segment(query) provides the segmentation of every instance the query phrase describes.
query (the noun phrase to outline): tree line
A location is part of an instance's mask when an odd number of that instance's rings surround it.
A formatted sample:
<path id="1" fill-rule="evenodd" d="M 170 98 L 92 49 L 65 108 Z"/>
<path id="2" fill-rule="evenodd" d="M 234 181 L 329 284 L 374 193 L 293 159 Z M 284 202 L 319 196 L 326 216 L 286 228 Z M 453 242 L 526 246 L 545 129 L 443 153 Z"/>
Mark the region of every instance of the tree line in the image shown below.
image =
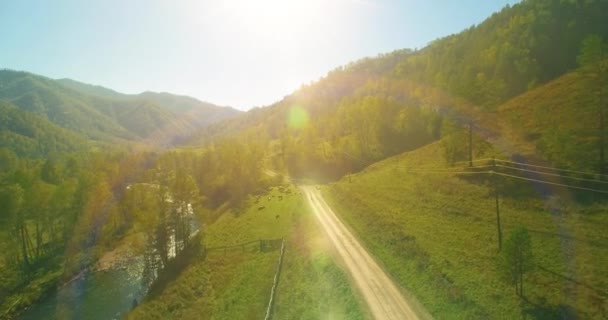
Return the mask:
<path id="1" fill-rule="evenodd" d="M 51 154 L 45 159 L 21 157 L 7 148 L 0 148 L 0 274 L 4 280 L 0 285 L 0 313 L 14 312 L 38 299 L 58 284 L 89 268 L 103 253 L 116 245 L 127 233 L 140 232 L 145 240 L 142 249 L 146 262 L 147 281 L 151 281 L 170 264 L 171 259 L 184 253 L 191 244 L 200 248 L 204 224 L 209 223 L 215 218 L 211 213 L 221 205 L 239 206 L 253 193 L 261 191 L 270 184 L 272 179 L 262 173 L 262 164 L 265 159 L 264 144 L 255 137 L 244 137 L 215 142 L 204 149 L 177 149 L 161 153 L 133 146 L 76 153 Z M 199 229 L 199 237 L 193 237 L 195 229 Z"/>

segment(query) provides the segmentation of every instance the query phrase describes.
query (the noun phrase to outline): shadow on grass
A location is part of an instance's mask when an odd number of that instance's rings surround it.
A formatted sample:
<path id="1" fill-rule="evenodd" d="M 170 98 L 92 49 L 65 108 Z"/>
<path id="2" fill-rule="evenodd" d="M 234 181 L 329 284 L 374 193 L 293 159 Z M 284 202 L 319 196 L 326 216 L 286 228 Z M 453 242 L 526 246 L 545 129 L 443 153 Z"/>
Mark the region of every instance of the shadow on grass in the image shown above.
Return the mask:
<path id="1" fill-rule="evenodd" d="M 206 251 L 201 247 L 200 233 L 197 233 L 197 235 L 191 238 L 191 241 L 177 257 L 169 260 L 169 262 L 165 268 L 160 270 L 156 279 L 151 284 L 145 299 L 151 299 L 160 296 L 167 286 L 177 278 L 186 268 L 197 260 L 206 258 Z"/>
<path id="2" fill-rule="evenodd" d="M 538 233 L 536 234 L 552 237 L 556 237 L 560 238 L 564 240 L 580 242 L 587 245 L 600 248 L 608 248 L 608 238 L 604 238 L 602 237 L 597 240 L 583 239 L 566 234 L 562 234 L 558 233 L 534 229 L 527 229 L 532 233 Z"/>
<path id="3" fill-rule="evenodd" d="M 568 305 L 563 304 L 555 305 L 551 305 L 547 303 L 545 299 L 541 299 L 538 303 L 527 301 L 522 311 L 523 319 L 552 319 L 550 320 L 559 319 L 577 319 L 579 318 L 575 309 Z"/>
<path id="4" fill-rule="evenodd" d="M 608 291 L 598 288 L 596 288 L 586 283 L 579 281 L 575 279 L 558 273 L 541 266 L 538 265 L 535 267 L 542 271 L 550 274 L 554 276 L 563 280 L 569 281 L 579 286 L 581 286 L 593 291 L 598 295 L 608 297 Z"/>

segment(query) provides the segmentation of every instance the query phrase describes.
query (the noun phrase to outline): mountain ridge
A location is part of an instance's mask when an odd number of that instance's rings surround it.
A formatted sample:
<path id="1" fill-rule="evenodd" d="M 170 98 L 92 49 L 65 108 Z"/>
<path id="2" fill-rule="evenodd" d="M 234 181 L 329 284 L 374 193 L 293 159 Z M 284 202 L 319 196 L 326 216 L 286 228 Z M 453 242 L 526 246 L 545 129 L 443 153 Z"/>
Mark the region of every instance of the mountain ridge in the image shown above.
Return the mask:
<path id="1" fill-rule="evenodd" d="M 57 125 L 81 135 L 91 140 L 109 143 L 122 142 L 140 142 L 165 146 L 173 144 L 201 128 L 210 124 L 237 115 L 239 111 L 229 107 L 221 107 L 186 96 L 180 96 L 167 93 L 157 93 L 147 92 L 137 95 L 128 95 L 103 87 L 88 84 L 69 79 L 56 80 L 28 72 L 0 69 L 0 99 L 12 104 L 22 111 L 32 113 Z"/>

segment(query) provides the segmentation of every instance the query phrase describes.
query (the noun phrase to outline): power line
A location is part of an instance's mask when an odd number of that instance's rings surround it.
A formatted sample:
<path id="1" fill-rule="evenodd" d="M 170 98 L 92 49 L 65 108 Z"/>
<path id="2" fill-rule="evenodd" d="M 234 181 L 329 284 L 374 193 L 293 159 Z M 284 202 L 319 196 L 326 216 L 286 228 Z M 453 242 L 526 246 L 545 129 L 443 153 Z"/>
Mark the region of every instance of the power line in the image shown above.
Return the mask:
<path id="1" fill-rule="evenodd" d="M 493 159 L 491 158 L 487 158 L 483 159 L 479 159 L 471 161 L 472 162 L 474 163 L 477 162 L 486 161 L 490 161 Z M 466 160 L 468 161 L 462 161 L 454 162 L 451 164 L 457 164 L 461 163 L 468 164 L 470 161 Z"/>
<path id="2" fill-rule="evenodd" d="M 435 169 L 433 168 L 440 169 L 452 169 L 450 168 L 459 169 L 463 169 L 472 168 L 470 169 L 476 168 L 474 169 L 481 168 L 490 168 L 494 166 L 492 165 L 488 165 L 469 167 L 463 167 L 459 166 L 451 167 L 440 164 L 431 164 L 427 165 L 422 165 L 407 167 L 410 168 L 420 168 L 424 169 L 428 168 Z M 462 162 L 457 162 L 460 163 Z"/>
<path id="3" fill-rule="evenodd" d="M 408 172 L 423 173 L 445 173 L 464 174 L 485 174 L 492 173 L 489 171 L 477 171 L 479 172 L 473 171 L 451 171 L 443 170 L 445 171 L 437 170 L 420 170 L 412 169 L 414 170 L 404 167 L 400 167 L 408 169 Z"/>
<path id="4" fill-rule="evenodd" d="M 550 170 L 566 172 L 582 174 L 599 176 L 608 177 L 608 175 L 590 172 L 586 172 L 573 170 L 562 169 L 544 166 L 528 164 L 524 163 L 511 161 L 507 160 L 495 159 L 496 161 L 509 163 L 532 167 L 540 168 Z"/>
<path id="5" fill-rule="evenodd" d="M 470 169 L 475 169 L 488 168 L 492 168 L 495 166 L 493 165 L 485 165 L 483 166 L 476 166 L 468 168 Z"/>
<path id="6" fill-rule="evenodd" d="M 545 181 L 534 179 L 511 175 L 497 172 L 493 172 L 493 174 L 509 177 L 519 179 L 535 182 L 540 183 L 558 186 L 589 191 L 594 192 L 606 194 L 608 194 L 608 191 L 606 191 L 594 189 L 582 187 L 568 185 L 564 184 L 556 183 Z"/>
<path id="7" fill-rule="evenodd" d="M 507 177 L 530 181 L 539 183 L 552 185 L 565 187 L 569 188 L 589 191 L 604 194 L 608 194 L 608 191 L 601 190 L 570 185 L 557 183 L 535 179 L 528 178 L 512 175 L 497 172 L 493 171 L 481 171 L 477 172 L 471 171 L 441 171 L 419 170 L 411 170 L 411 169 L 407 172 L 420 173 L 443 174 L 494 174 Z"/>
<path id="8" fill-rule="evenodd" d="M 595 179 L 589 179 L 576 177 L 566 176 L 558 174 L 531 170 L 526 169 L 500 165 L 496 165 L 496 167 L 506 168 L 509 169 L 522 171 L 539 174 L 544 175 L 552 176 L 576 180 L 593 182 L 598 183 L 608 184 L 608 181 L 603 181 Z"/>

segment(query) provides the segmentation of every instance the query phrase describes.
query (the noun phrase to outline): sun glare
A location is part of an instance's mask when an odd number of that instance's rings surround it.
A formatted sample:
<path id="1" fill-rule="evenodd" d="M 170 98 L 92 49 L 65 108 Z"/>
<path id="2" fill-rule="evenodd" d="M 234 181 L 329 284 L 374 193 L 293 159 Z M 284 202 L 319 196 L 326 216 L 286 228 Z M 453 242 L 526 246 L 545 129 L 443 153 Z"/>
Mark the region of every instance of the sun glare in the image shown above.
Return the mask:
<path id="1" fill-rule="evenodd" d="M 317 33 L 320 22 L 329 20 L 335 12 L 332 4 L 321 0 L 296 0 L 292 1 L 272 0 L 249 1 L 245 0 L 229 0 L 221 3 L 218 14 L 227 18 L 226 24 L 235 29 L 238 34 L 246 36 L 252 41 L 288 43 L 297 37 L 299 41 L 303 41 Z"/>

